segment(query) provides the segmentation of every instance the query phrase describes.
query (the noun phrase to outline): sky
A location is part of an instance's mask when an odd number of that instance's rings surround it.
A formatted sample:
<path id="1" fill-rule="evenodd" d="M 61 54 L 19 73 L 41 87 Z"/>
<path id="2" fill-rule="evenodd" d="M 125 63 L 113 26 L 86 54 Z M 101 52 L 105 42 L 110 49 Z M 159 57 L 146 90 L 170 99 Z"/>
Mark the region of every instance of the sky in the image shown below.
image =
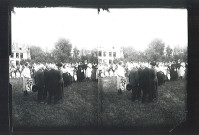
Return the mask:
<path id="1" fill-rule="evenodd" d="M 63 38 L 69 40 L 72 45 L 78 47 L 79 49 L 84 48 L 92 49 L 98 46 L 133 46 L 136 50 L 140 51 L 144 51 L 148 46 L 150 42 L 157 38 L 161 39 L 165 44 L 166 46 L 169 45 L 173 48 L 175 46 L 186 47 L 188 43 L 188 38 L 187 9 L 132 9 L 134 8 L 126 9 L 109 9 L 110 12 L 105 11 L 101 10 L 99 15 L 97 9 L 75 8 L 14 8 L 15 13 L 12 13 L 12 27 L 11 25 L 12 33 L 12 42 L 31 45 L 40 46 L 43 50 L 48 51 L 52 50 L 54 46 L 59 39 Z"/>

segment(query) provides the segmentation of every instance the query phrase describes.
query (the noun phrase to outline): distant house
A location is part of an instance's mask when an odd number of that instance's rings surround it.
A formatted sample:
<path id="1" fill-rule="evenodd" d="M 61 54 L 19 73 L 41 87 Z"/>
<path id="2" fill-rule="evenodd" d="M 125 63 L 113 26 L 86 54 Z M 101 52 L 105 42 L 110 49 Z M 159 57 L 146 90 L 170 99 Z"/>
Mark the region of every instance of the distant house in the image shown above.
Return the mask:
<path id="1" fill-rule="evenodd" d="M 21 60 L 26 59 L 31 59 L 30 53 L 30 49 L 28 45 L 23 44 L 13 43 L 12 46 L 12 52 L 9 58 L 10 64 L 12 64 L 16 66 L 17 65 L 19 65 Z"/>
<path id="2" fill-rule="evenodd" d="M 124 58 L 122 57 L 124 57 L 123 52 L 123 51 L 122 47 L 118 47 L 112 46 L 113 47 L 107 46 L 109 47 L 104 47 L 100 46 L 99 48 L 98 46 L 98 63 L 112 64 L 114 59 Z"/>

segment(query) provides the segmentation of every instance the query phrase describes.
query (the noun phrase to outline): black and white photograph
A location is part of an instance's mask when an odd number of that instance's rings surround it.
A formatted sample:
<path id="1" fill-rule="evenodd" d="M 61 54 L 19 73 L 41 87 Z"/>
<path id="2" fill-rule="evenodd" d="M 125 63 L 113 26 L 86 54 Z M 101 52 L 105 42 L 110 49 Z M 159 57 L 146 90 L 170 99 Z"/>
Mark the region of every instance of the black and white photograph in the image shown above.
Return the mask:
<path id="1" fill-rule="evenodd" d="M 11 55 L 9 58 L 9 81 L 12 85 L 12 124 L 13 128 L 49 127 L 67 127 L 65 128 L 78 127 L 126 128 L 147 127 L 165 127 L 169 130 L 173 129 L 181 123 L 186 121 L 187 113 L 187 109 L 186 105 L 187 99 L 186 87 L 187 83 L 187 59 L 188 37 L 187 9 L 135 8 L 109 8 L 80 8 L 58 7 L 56 8 L 14 8 L 11 15 L 11 27 L 12 35 Z"/>

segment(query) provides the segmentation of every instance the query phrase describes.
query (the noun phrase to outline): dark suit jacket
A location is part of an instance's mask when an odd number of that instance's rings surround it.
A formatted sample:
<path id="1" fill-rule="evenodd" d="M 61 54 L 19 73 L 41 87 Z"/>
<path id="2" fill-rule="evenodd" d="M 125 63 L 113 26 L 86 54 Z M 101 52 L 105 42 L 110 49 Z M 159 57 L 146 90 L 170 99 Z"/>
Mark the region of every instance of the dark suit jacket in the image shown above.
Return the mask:
<path id="1" fill-rule="evenodd" d="M 61 76 L 60 72 L 57 70 L 52 69 L 50 70 L 45 73 L 45 77 L 46 87 L 49 92 L 55 93 L 59 91 L 60 85 L 60 81 L 62 77 Z"/>
<path id="2" fill-rule="evenodd" d="M 38 70 L 35 74 L 35 85 L 39 87 L 44 87 L 44 72 L 42 70 Z"/>

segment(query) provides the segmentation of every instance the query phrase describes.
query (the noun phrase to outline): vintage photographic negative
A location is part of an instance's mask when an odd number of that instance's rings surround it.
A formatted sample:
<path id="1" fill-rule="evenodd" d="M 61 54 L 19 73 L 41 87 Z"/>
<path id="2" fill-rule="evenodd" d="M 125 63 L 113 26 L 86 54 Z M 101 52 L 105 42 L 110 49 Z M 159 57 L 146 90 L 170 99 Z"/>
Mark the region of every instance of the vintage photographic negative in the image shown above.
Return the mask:
<path id="1" fill-rule="evenodd" d="M 115 9 L 60 8 L 14 8 L 12 15 L 12 53 L 9 60 L 9 76 L 12 87 L 12 114 L 13 128 L 30 127 L 115 127 L 124 128 L 157 126 L 155 127 L 167 127 L 169 130 L 174 128 L 182 122 L 186 120 L 186 89 L 187 55 L 187 10 L 183 9 Z"/>

